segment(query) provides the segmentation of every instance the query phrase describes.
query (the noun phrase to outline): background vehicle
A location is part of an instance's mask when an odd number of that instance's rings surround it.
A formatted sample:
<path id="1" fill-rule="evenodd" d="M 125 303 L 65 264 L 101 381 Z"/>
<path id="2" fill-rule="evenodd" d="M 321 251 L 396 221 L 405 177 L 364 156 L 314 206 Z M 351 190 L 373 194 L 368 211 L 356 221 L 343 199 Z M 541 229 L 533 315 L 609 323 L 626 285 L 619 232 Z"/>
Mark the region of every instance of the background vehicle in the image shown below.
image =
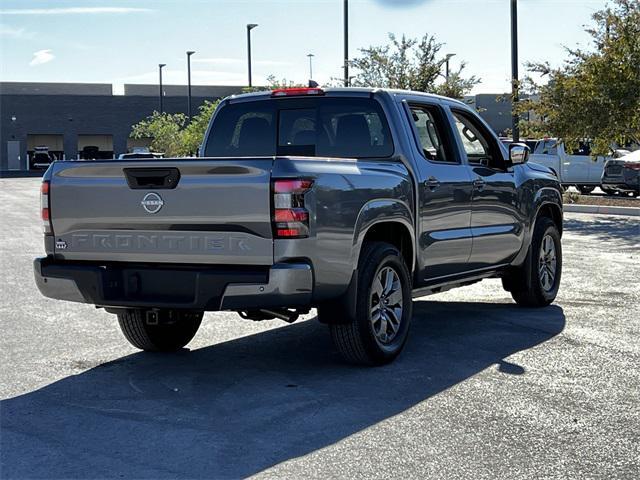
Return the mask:
<path id="1" fill-rule="evenodd" d="M 50 165 L 54 159 L 52 157 L 47 146 L 38 146 L 34 148 L 34 152 L 31 158 L 31 162 L 30 169 L 47 169 Z"/>
<path id="2" fill-rule="evenodd" d="M 128 153 L 119 154 L 118 159 L 122 160 L 129 159 L 136 159 L 134 158 L 143 159 L 151 159 L 162 158 L 162 154 L 157 153 L 145 152 L 132 152 Z"/>
<path id="3" fill-rule="evenodd" d="M 580 142 L 579 147 L 571 153 L 567 152 L 563 143 L 558 143 L 557 139 L 550 138 L 538 141 L 529 161 L 547 166 L 555 172 L 564 188 L 575 185 L 582 194 L 590 194 L 600 183 L 606 158 L 601 156 L 592 157 L 590 147 L 587 142 Z"/>
<path id="4" fill-rule="evenodd" d="M 375 89 L 338 89 L 300 88 L 248 94 L 224 99 L 212 118 L 200 158 L 55 163 L 44 176 L 42 205 L 47 257 L 35 260 L 35 280 L 41 292 L 48 297 L 95 304 L 117 315 L 123 333 L 132 344 L 144 350 L 175 350 L 187 344 L 199 327 L 204 311 L 231 310 L 252 321 L 277 318 L 289 321 L 317 306 L 319 321 L 328 324 L 336 348 L 352 363 L 385 364 L 400 354 L 407 338 L 412 315 L 412 297 L 434 293 L 497 276 L 519 305 L 545 307 L 557 296 L 561 274 L 562 198 L 558 181 L 547 167 L 527 163 L 528 147 L 516 143 L 508 153 L 477 113 L 461 102 L 425 94 Z"/>
<path id="5" fill-rule="evenodd" d="M 100 157 L 100 150 L 98 146 L 84 146 L 80 153 L 80 158 L 84 160 L 92 160 L 99 159 Z"/>
<path id="6" fill-rule="evenodd" d="M 529 148 L 532 153 L 535 149 L 536 145 L 538 142 L 538 140 L 532 139 L 527 139 L 523 140 L 520 140 L 520 143 L 524 143 Z M 501 143 L 508 149 L 509 149 L 510 145 L 514 143 L 512 138 L 507 138 L 501 137 L 503 138 L 500 138 Z"/>
<path id="7" fill-rule="evenodd" d="M 602 190 L 606 193 L 611 194 L 618 193 L 626 195 L 640 196 L 640 149 L 616 159 L 611 159 L 606 162 L 602 178 Z"/>

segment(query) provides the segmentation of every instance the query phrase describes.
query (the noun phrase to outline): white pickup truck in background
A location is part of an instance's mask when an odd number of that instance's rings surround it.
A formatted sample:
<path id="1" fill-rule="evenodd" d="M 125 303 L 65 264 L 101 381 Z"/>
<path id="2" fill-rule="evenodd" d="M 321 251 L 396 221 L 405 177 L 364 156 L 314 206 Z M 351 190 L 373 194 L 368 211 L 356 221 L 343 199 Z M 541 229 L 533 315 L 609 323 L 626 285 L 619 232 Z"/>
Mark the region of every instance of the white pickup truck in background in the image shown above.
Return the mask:
<path id="1" fill-rule="evenodd" d="M 586 194 L 591 193 L 596 187 L 600 185 L 605 163 L 612 157 L 597 156 L 592 158 L 589 144 L 580 142 L 579 147 L 570 153 L 565 150 L 565 145 L 554 138 L 549 138 L 538 141 L 529 161 L 546 166 L 554 171 L 563 187 L 576 186 L 581 193 Z"/>

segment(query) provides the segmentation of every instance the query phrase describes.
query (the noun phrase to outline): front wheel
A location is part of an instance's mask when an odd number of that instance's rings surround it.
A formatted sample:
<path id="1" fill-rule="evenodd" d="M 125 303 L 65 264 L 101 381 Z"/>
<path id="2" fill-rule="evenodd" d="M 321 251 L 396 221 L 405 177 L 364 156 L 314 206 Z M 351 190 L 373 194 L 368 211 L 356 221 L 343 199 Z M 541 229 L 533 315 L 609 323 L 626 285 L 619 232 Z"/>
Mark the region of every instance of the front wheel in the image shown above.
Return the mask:
<path id="1" fill-rule="evenodd" d="M 557 227 L 553 221 L 546 217 L 541 217 L 536 222 L 530 247 L 529 269 L 524 266 L 516 270 L 506 282 L 505 287 L 510 290 L 513 298 L 518 305 L 525 307 L 541 307 L 549 305 L 556 297 L 559 289 L 562 267 L 562 253 L 560 235 Z"/>
<path id="2" fill-rule="evenodd" d="M 151 316 L 148 310 L 138 309 L 129 309 L 117 314 L 119 324 L 122 332 L 127 340 L 135 347 L 145 351 L 166 352 L 176 351 L 188 344 L 194 337 L 201 323 L 203 316 L 203 312 L 197 312 L 174 310 L 154 312 Z"/>
<path id="3" fill-rule="evenodd" d="M 355 314 L 355 318 L 349 318 L 350 314 L 343 310 L 339 313 L 343 317 L 340 322 L 329 322 L 330 333 L 335 347 L 348 362 L 363 365 L 382 365 L 390 362 L 396 358 L 402 350 L 407 339 L 412 313 L 411 281 L 409 271 L 401 254 L 394 246 L 381 242 L 366 242 L 361 252 L 359 264 Z M 319 308 L 319 316 L 335 315 L 337 309 L 328 306 Z"/>

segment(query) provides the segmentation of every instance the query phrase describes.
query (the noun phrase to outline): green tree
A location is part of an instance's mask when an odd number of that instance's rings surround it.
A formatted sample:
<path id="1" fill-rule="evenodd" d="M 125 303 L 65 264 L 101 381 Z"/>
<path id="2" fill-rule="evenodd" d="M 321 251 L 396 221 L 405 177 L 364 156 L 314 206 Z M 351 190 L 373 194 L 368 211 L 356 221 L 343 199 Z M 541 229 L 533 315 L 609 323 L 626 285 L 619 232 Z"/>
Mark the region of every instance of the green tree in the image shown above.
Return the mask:
<path id="1" fill-rule="evenodd" d="M 217 101 L 205 101 L 205 103 L 199 107 L 199 113 L 193 117 L 191 122 L 187 124 L 183 131 L 183 136 L 182 141 L 184 149 L 189 155 L 195 155 L 202 143 L 211 118 L 217 107 L 220 101 L 216 100 Z"/>
<path id="2" fill-rule="evenodd" d="M 457 70 L 451 72 L 447 80 L 442 73 L 446 58 L 440 55 L 443 44 L 436 41 L 434 37 L 427 34 L 421 39 L 407 38 L 404 34 L 399 40 L 394 34 L 389 33 L 390 44 L 379 46 L 371 46 L 360 50 L 361 55 L 350 62 L 356 73 L 351 83 L 355 86 L 359 86 L 403 89 L 435 93 L 456 98 L 461 98 L 471 90 L 481 80 L 474 76 L 466 78 L 461 75 L 466 65 L 463 61 Z"/>
<path id="3" fill-rule="evenodd" d="M 175 114 L 153 112 L 153 114 L 132 127 L 131 138 L 150 138 L 152 151 L 164 153 L 168 157 L 175 157 L 195 155 L 203 140 L 209 122 L 219 102 L 220 101 L 207 101 L 199 107 L 199 113 L 189 122 L 187 116 L 181 113 Z"/>
<path id="4" fill-rule="evenodd" d="M 296 83 L 293 81 L 285 78 L 279 79 L 274 75 L 272 74 L 266 77 L 267 82 L 267 86 L 262 86 L 244 87 L 242 90 L 243 93 L 248 93 L 264 91 L 268 91 L 276 89 L 287 88 L 304 87 L 308 85 Z"/>
<path id="5" fill-rule="evenodd" d="M 530 111 L 534 113 L 533 119 L 523 122 L 523 133 L 558 137 L 571 147 L 582 139 L 591 139 L 593 143 L 592 153 L 606 156 L 612 144 L 621 144 L 640 140 L 640 0 L 613 0 L 613 5 L 593 14 L 594 25 L 586 30 L 592 38 L 592 46 L 589 50 L 567 49 L 568 58 L 562 66 L 553 69 L 548 63 L 529 63 L 527 69 L 549 80 L 546 84 L 539 84 L 530 77 L 524 79 L 521 90 L 533 96 L 519 103 L 516 109 L 520 112 Z"/>
<path id="6" fill-rule="evenodd" d="M 188 118 L 182 113 L 177 114 L 161 113 L 154 111 L 153 114 L 132 127 L 131 138 L 151 138 L 151 144 L 150 146 L 152 151 L 164 153 L 167 156 L 172 157 L 185 155 L 182 139 L 182 131 Z"/>

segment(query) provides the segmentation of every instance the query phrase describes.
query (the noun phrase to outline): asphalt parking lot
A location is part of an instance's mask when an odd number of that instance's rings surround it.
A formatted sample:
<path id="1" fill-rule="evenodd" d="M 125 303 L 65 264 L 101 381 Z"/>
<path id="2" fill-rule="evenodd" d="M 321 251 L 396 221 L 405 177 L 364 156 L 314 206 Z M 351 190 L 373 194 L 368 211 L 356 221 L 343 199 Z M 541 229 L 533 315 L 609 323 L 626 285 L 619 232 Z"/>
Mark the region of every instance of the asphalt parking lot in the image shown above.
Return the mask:
<path id="1" fill-rule="evenodd" d="M 345 366 L 332 348 L 325 328 L 311 316 L 291 326 L 276 321 L 252 323 L 232 314 L 209 314 L 189 349 L 173 355 L 144 354 L 132 349 L 121 335 L 114 317 L 91 306 L 46 300 L 37 291 L 32 278 L 31 259 L 43 253 L 37 179 L 0 179 L 0 239 L 1 287 L 0 478 L 236 478 L 254 475 L 266 478 L 640 478 L 640 223 L 639 218 L 565 214 L 563 279 L 557 303 L 543 310 L 518 309 L 496 279 L 416 301 L 411 340 L 402 356 L 393 364 L 376 370 Z"/>

